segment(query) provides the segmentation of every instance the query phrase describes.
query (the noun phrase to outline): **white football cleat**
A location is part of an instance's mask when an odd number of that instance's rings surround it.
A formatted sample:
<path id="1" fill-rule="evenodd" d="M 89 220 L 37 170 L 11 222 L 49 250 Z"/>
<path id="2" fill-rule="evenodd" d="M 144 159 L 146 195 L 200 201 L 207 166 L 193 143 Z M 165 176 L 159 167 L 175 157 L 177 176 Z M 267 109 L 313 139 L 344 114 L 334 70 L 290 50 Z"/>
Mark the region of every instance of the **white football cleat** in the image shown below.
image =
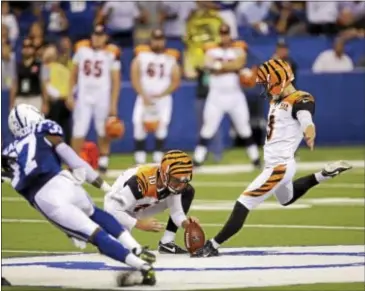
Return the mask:
<path id="1" fill-rule="evenodd" d="M 345 171 L 346 171 L 352 168 L 352 166 L 348 163 L 344 161 L 340 160 L 342 161 L 338 161 L 331 163 L 327 164 L 322 171 L 322 175 L 326 177 L 334 177 Z"/>

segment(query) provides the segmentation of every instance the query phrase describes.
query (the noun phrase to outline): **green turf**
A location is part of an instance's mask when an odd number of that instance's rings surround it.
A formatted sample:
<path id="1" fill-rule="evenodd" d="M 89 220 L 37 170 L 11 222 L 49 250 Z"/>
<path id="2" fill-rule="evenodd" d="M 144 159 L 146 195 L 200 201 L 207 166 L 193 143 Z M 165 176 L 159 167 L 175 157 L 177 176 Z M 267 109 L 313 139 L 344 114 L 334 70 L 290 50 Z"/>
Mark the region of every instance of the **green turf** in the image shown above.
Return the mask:
<path id="1" fill-rule="evenodd" d="M 253 287 L 247 288 L 243 288 L 229 289 L 235 291 L 247 290 L 258 291 L 365 291 L 364 283 L 339 283 L 337 284 L 315 284 L 295 285 L 285 286 L 267 287 L 251 288 Z M 2 290 L 5 291 L 50 291 L 55 291 L 59 290 L 66 291 L 80 291 L 80 289 L 71 289 L 49 288 L 46 289 L 41 287 L 3 287 Z M 89 291 L 106 291 L 104 290 L 88 289 L 88 290 L 84 289 L 82 290 Z M 227 289 L 214 289 L 214 291 L 227 291 Z M 200 291 L 199 289 L 194 291 Z"/>
<path id="2" fill-rule="evenodd" d="M 279 228 L 259 228 L 247 227 L 224 245 L 229 247 L 256 246 L 328 245 L 365 245 L 364 230 L 344 229 L 301 229 Z M 261 210 L 253 211 L 246 221 L 247 226 L 255 224 L 286 225 L 309 225 L 351 227 L 365 227 L 365 214 L 363 205 L 344 205 L 314 205 L 309 208 L 297 209 Z M 2 222 L 2 253 L 3 257 L 33 255 L 6 251 L 26 250 L 35 251 L 77 251 L 67 237 L 53 226 L 47 223 L 14 223 Z M 253 180 L 259 172 L 245 173 L 227 175 L 206 175 L 198 174 L 194 176 L 197 200 L 225 200 L 232 203 L 238 197 L 248 183 Z M 364 198 L 364 169 L 355 169 L 311 190 L 304 198 Z M 8 184 L 2 184 L 2 219 L 44 219 L 24 201 L 7 201 L 6 198 L 15 198 L 19 197 Z M 311 152 L 304 148 L 300 149 L 299 154 L 301 161 L 325 161 L 341 159 L 354 160 L 363 160 L 363 148 L 318 148 Z M 364 290 L 364 284 L 350 283 L 346 284 L 321 284 L 263 288 L 250 288 L 250 290 L 345 290 Z M 190 214 L 198 217 L 203 224 L 210 223 L 223 224 L 229 215 L 230 211 L 202 211 L 193 210 Z M 154 249 L 162 235 L 158 233 L 147 233 L 136 230 L 132 234 L 143 244 L 148 244 Z M 235 150 L 225 153 L 223 163 L 228 164 L 248 162 L 242 150 Z M 131 155 L 112 156 L 111 162 L 112 168 L 117 169 L 126 168 L 134 164 Z M 99 199 L 98 205 L 102 206 L 103 195 L 100 191 L 90 187 L 86 187 L 92 197 Z M 220 230 L 219 226 L 204 227 L 208 238 L 214 235 Z M 2 290 L 47 290 L 40 288 L 5 288 Z M 167 219 L 168 213 L 155 216 L 164 223 Z M 177 240 L 182 245 L 182 234 L 179 230 Z M 296 176 L 302 176 L 311 173 L 300 171 Z M 88 247 L 86 251 L 95 252 L 96 248 Z M 227 183 L 220 186 L 218 184 L 211 185 L 208 183 L 222 183 Z M 276 201 L 272 197 L 271 202 Z"/>

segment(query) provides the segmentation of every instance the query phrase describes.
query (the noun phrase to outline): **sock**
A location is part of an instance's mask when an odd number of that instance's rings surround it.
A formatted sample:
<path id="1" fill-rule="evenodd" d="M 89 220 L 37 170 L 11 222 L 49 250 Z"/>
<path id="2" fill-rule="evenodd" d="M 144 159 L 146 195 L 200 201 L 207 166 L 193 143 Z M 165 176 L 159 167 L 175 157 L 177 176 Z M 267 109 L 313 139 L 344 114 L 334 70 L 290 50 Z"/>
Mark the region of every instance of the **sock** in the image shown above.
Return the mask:
<path id="1" fill-rule="evenodd" d="M 177 231 L 173 232 L 168 230 L 165 230 L 165 232 L 163 236 L 160 241 L 162 244 L 166 244 L 174 241 L 175 240 L 176 232 Z"/>
<path id="2" fill-rule="evenodd" d="M 146 140 L 144 139 L 142 140 L 135 140 L 135 152 L 134 156 L 136 164 L 142 164 L 146 163 L 146 161 L 147 155 L 145 150 L 146 146 Z"/>
<path id="3" fill-rule="evenodd" d="M 142 248 L 138 242 L 132 237 L 131 233 L 127 230 L 126 230 L 122 232 L 118 238 L 119 241 L 126 247 L 130 250 L 134 250 L 135 248 L 135 252 L 138 256 L 141 253 L 142 249 Z"/>
<path id="4" fill-rule="evenodd" d="M 145 164 L 146 162 L 147 157 L 147 153 L 144 151 L 136 151 L 134 155 L 136 165 L 137 164 Z"/>
<path id="5" fill-rule="evenodd" d="M 194 161 L 200 164 L 204 162 L 206 158 L 208 152 L 208 148 L 207 148 L 209 143 L 209 139 L 204 138 L 200 138 L 199 142 L 195 149 L 194 154 Z"/>
<path id="6" fill-rule="evenodd" d="M 90 219 L 97 223 L 98 225 L 104 229 L 107 233 L 111 235 L 115 238 L 119 238 L 120 235 L 124 232 L 124 228 L 122 226 L 113 216 L 101 209 L 95 206 L 94 208 L 94 212 L 90 217 Z"/>
<path id="7" fill-rule="evenodd" d="M 144 261 L 138 257 L 131 253 L 129 254 L 128 254 L 124 262 L 130 266 L 132 266 L 139 270 L 148 270 L 152 267 Z"/>
<path id="8" fill-rule="evenodd" d="M 103 254 L 117 261 L 125 263 L 129 265 L 138 269 L 141 269 L 146 263 L 142 260 L 131 253 L 119 242 L 108 234 L 103 230 L 99 230 L 93 238 L 93 244 L 98 247 L 99 251 Z"/>
<path id="9" fill-rule="evenodd" d="M 164 148 L 165 141 L 164 137 L 163 139 L 159 138 L 156 138 L 155 145 L 155 151 L 158 152 L 163 152 Z"/>
<path id="10" fill-rule="evenodd" d="M 217 249 L 220 247 L 220 243 L 219 245 L 214 239 L 212 239 L 210 240 L 214 248 Z"/>
<path id="11" fill-rule="evenodd" d="M 195 193 L 195 189 L 189 184 L 183 191 L 181 195 L 181 201 L 183 210 L 185 214 L 187 214 L 189 210 L 191 205 L 194 198 Z M 165 231 L 164 238 L 166 233 L 167 231 L 168 231 L 172 233 L 176 233 L 178 228 L 170 217 L 169 218 L 166 228 L 166 232 Z M 164 239 L 163 237 L 161 241 L 162 243 L 165 243 L 170 242 L 172 241 L 167 241 L 167 237 L 165 242 L 162 241 Z"/>
<path id="12" fill-rule="evenodd" d="M 314 174 L 315 178 L 318 183 L 320 183 L 327 180 L 331 179 L 331 177 L 329 176 L 323 176 L 322 172 L 318 172 Z"/>
<path id="13" fill-rule="evenodd" d="M 319 183 L 316 178 L 315 174 L 312 174 L 307 176 L 296 179 L 293 183 L 293 198 L 288 202 L 282 205 L 287 206 L 293 203 L 301 197 L 311 188 L 315 186 Z"/>
<path id="14" fill-rule="evenodd" d="M 156 163 L 160 163 L 161 161 L 163 156 L 163 152 L 159 151 L 155 151 L 153 154 L 153 162 Z"/>
<path id="15" fill-rule="evenodd" d="M 103 168 L 107 169 L 109 164 L 109 159 L 108 155 L 102 155 L 99 157 L 98 164 L 99 168 Z"/>
<path id="16" fill-rule="evenodd" d="M 253 144 L 251 145 L 246 148 L 247 154 L 251 161 L 253 162 L 257 162 L 259 159 L 259 152 L 258 148 L 256 144 Z"/>
<path id="17" fill-rule="evenodd" d="M 214 237 L 214 241 L 220 245 L 238 232 L 242 227 L 247 216 L 249 212 L 249 211 L 244 205 L 237 201 L 236 201 L 235 205 L 231 214 L 229 218 L 220 232 Z"/>

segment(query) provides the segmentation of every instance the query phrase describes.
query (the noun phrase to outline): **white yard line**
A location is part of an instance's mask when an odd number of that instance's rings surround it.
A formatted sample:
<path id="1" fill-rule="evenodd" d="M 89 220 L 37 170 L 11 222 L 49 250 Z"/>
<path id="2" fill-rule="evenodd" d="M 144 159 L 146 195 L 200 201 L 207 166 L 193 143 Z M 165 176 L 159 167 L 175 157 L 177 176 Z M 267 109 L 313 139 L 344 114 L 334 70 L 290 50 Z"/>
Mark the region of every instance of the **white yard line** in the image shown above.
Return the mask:
<path id="1" fill-rule="evenodd" d="M 34 250 L 14 250 L 4 249 L 6 250 L 1 250 L 1 252 L 8 253 L 18 253 L 35 254 L 61 254 L 59 255 L 66 254 L 83 254 L 82 252 L 78 252 L 64 251 L 52 251 Z"/>
<path id="2" fill-rule="evenodd" d="M 243 227 L 250 228 L 273 228 L 296 229 L 310 229 L 333 230 L 364 230 L 364 227 L 352 226 L 336 226 L 314 225 L 297 225 L 265 224 L 248 224 Z M 48 224 L 47 220 L 35 219 L 16 219 L 2 218 L 1 223 L 21 223 L 42 224 Z M 200 225 L 203 227 L 221 227 L 225 224 L 213 223 L 204 223 Z"/>
<path id="3" fill-rule="evenodd" d="M 250 164 L 226 164 L 224 165 L 211 165 L 203 166 L 194 170 L 194 174 L 206 174 L 217 175 L 232 174 L 252 172 L 255 168 Z M 318 161 L 314 162 L 297 162 L 297 171 L 306 170 L 321 170 L 326 164 L 331 161 Z M 107 172 L 107 177 L 112 178 L 117 178 L 121 173 L 125 169 L 112 169 Z M 364 169 L 364 160 L 350 160 L 349 163 L 355 168 Z"/>

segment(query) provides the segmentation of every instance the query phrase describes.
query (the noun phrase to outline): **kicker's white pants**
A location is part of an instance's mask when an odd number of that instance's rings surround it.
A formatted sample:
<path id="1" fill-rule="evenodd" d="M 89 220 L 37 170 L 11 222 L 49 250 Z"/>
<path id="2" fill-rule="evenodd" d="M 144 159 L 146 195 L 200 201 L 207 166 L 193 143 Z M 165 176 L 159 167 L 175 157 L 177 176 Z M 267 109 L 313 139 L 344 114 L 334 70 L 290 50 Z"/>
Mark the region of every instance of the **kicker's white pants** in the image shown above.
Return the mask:
<path id="1" fill-rule="evenodd" d="M 296 163 L 294 159 L 285 164 L 281 164 L 273 167 L 265 167 L 261 174 L 255 178 L 255 179 L 246 189 L 237 200 L 244 205 L 247 209 L 254 209 L 260 204 L 272 195 L 275 195 L 276 199 L 283 205 L 290 201 L 293 197 L 293 185 L 292 181 L 294 176 L 296 172 Z"/>

